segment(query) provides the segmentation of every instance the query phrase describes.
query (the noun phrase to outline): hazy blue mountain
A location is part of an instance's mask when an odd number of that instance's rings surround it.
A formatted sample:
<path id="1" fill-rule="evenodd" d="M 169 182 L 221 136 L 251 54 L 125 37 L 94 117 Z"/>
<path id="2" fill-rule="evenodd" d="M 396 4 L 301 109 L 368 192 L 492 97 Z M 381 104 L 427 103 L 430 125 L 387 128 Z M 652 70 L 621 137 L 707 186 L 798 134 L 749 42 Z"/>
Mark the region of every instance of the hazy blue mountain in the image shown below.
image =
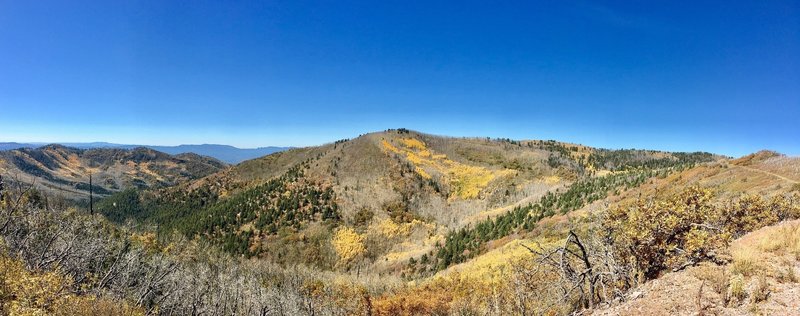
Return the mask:
<path id="1" fill-rule="evenodd" d="M 288 149 L 290 147 L 276 147 L 272 146 L 268 147 L 250 148 L 239 148 L 227 145 L 209 144 L 203 144 L 201 145 L 158 146 L 146 146 L 152 149 L 175 155 L 176 154 L 187 153 L 191 152 L 201 155 L 209 156 L 231 164 L 236 164 L 243 161 L 252 159 Z"/>
<path id="2" fill-rule="evenodd" d="M 10 150 L 22 148 L 36 148 L 41 146 L 45 144 L 41 144 L 23 143 L 9 142 L 0 142 L 0 150 Z"/>
<path id="3" fill-rule="evenodd" d="M 109 143 L 105 142 L 92 142 L 90 143 L 59 143 L 64 146 L 83 149 L 100 148 L 110 148 L 131 149 L 139 147 L 145 147 L 173 155 L 188 153 L 192 153 L 215 158 L 230 164 L 236 164 L 243 161 L 256 158 L 291 148 L 289 147 L 274 147 L 274 146 L 254 148 L 239 148 L 227 145 L 212 144 L 190 145 L 166 146 L 137 145 Z M 45 143 L 30 143 L 0 142 L 0 150 L 8 150 L 22 148 L 37 148 L 46 145 Z"/>

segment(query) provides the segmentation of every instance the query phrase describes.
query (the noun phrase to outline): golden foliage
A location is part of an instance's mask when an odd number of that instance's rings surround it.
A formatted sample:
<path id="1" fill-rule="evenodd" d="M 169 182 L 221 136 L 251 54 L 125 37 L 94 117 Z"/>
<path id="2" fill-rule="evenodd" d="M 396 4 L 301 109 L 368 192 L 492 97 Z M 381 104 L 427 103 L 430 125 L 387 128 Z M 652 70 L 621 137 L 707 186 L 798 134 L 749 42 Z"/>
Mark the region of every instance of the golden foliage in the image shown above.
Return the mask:
<path id="1" fill-rule="evenodd" d="M 149 253 L 153 253 L 160 252 L 162 248 L 157 238 L 155 233 L 149 232 L 144 232 L 146 233 L 138 234 L 134 233 L 130 235 L 130 240 L 135 244 L 140 245 L 143 249 Z"/>
<path id="2" fill-rule="evenodd" d="M 535 247 L 534 245 L 522 240 L 514 240 L 502 246 L 454 268 L 459 270 L 459 275 L 462 281 L 472 280 L 476 282 L 493 283 L 501 283 L 509 277 L 511 273 L 511 268 L 520 261 L 529 260 L 533 260 L 533 254 L 522 245 L 524 244 L 529 247 Z"/>
<path id="3" fill-rule="evenodd" d="M 514 170 L 491 170 L 483 167 L 464 164 L 448 159 L 446 155 L 433 153 L 423 142 L 414 138 L 401 138 L 400 142 L 402 149 L 396 147 L 386 140 L 382 140 L 382 145 L 386 151 L 402 155 L 415 166 L 414 171 L 425 179 L 433 179 L 431 171 L 444 176 L 443 180 L 452 185 L 451 198 L 471 199 L 478 198 L 481 191 L 485 188 L 494 180 L 501 177 L 514 174 Z"/>
<path id="4" fill-rule="evenodd" d="M 410 223 L 403 223 L 399 224 L 394 221 L 390 219 L 386 219 L 378 223 L 377 229 L 380 233 L 388 238 L 401 237 L 407 236 L 411 232 L 412 223 L 420 221 L 415 219 Z"/>
<path id="5" fill-rule="evenodd" d="M 715 207 L 710 203 L 713 195 L 710 190 L 698 187 L 692 187 L 668 200 L 655 202 L 640 201 L 633 207 L 616 207 L 609 210 L 604 225 L 613 235 L 615 247 L 622 253 L 621 257 L 631 259 L 634 266 L 648 278 L 655 278 L 660 271 L 670 267 L 674 267 L 689 261 L 697 261 L 708 258 L 712 254 L 725 248 L 730 240 L 730 234 L 720 233 L 716 227 L 710 226 L 717 224 L 719 216 Z M 712 234 L 709 230 L 715 230 Z"/>
<path id="6" fill-rule="evenodd" d="M 429 174 L 423 169 L 419 167 L 416 167 L 415 170 L 422 178 L 426 179 L 430 179 L 433 177 Z"/>
<path id="7" fill-rule="evenodd" d="M 777 212 L 770 212 L 768 203 L 759 195 L 751 195 L 743 196 L 725 207 L 726 211 L 725 222 L 726 220 L 730 232 L 738 235 L 742 233 L 753 231 L 758 228 L 774 224 L 778 221 L 778 216 Z"/>
<path id="8" fill-rule="evenodd" d="M 449 171 L 451 182 L 453 186 L 455 195 L 463 199 L 468 199 L 477 198 L 481 190 L 487 186 L 494 179 L 501 175 L 506 174 L 506 172 L 494 172 L 482 167 L 465 165 L 463 164 L 453 164 L 453 167 Z"/>
<path id="9" fill-rule="evenodd" d="M 62 277 L 57 272 L 47 272 L 36 274 L 27 271 L 22 262 L 8 257 L 4 256 L 0 259 L 0 273 L 3 310 L 11 314 L 45 314 L 52 311 L 54 306 L 63 304 L 64 300 L 69 299 L 65 289 L 72 283 L 69 279 Z"/>
<path id="10" fill-rule="evenodd" d="M 27 270 L 21 261 L 11 258 L 6 255 L 0 255 L 0 313 L 14 315 L 110 315 L 114 314 L 137 315 L 144 315 L 144 311 L 127 303 L 93 296 L 79 296 L 68 291 L 73 284 L 72 279 L 59 273 L 59 270 L 34 272 Z"/>
<path id="11" fill-rule="evenodd" d="M 377 233 L 381 239 L 390 240 L 407 237 L 416 231 L 423 230 L 428 234 L 429 234 L 436 230 L 436 224 L 427 223 L 418 219 L 413 219 L 408 222 L 398 222 L 390 218 L 387 218 L 369 227 L 370 232 Z"/>
<path id="12" fill-rule="evenodd" d="M 448 315 L 450 311 L 450 304 L 453 299 L 451 292 L 452 289 L 436 287 L 437 286 L 425 286 L 417 288 L 413 288 L 397 293 L 382 296 L 375 299 L 372 303 L 373 310 L 373 315 L 385 316 L 404 315 Z"/>
<path id="13" fill-rule="evenodd" d="M 402 140 L 401 138 L 401 143 L 406 147 L 410 149 L 425 150 L 426 150 L 426 148 L 425 144 L 421 141 L 414 138 L 403 138 Z"/>
<path id="14" fill-rule="evenodd" d="M 347 227 L 342 227 L 336 231 L 331 241 L 334 248 L 340 259 L 340 263 L 345 265 L 349 263 L 354 259 L 363 254 L 365 250 L 364 239 L 365 239 L 363 235 L 357 233 L 354 229 Z"/>
<path id="15" fill-rule="evenodd" d="M 795 197 L 777 196 L 768 201 L 757 195 L 746 195 L 725 204 L 712 204 L 713 193 L 708 189 L 694 186 L 668 199 L 660 201 L 640 201 L 632 207 L 618 207 L 609 209 L 604 225 L 614 238 L 613 243 L 623 258 L 630 258 L 632 264 L 648 278 L 655 278 L 660 271 L 706 260 L 718 260 L 720 254 L 725 252 L 732 239 L 765 226 L 773 225 L 780 220 L 796 216 L 797 199 Z M 755 259 L 745 250 L 735 250 L 734 255 L 734 272 L 747 275 L 757 268 Z"/>
<path id="16" fill-rule="evenodd" d="M 386 140 L 382 140 L 382 145 L 385 150 L 395 153 L 400 153 L 400 150 L 387 141 Z"/>

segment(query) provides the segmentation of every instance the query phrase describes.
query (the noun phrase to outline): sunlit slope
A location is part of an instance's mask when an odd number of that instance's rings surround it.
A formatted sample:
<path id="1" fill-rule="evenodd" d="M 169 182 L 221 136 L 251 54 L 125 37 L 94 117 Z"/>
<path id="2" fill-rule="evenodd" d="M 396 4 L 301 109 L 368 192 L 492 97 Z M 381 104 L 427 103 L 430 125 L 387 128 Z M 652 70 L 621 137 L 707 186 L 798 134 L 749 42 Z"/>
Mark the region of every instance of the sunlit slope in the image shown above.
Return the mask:
<path id="1" fill-rule="evenodd" d="M 0 151 L 0 173 L 9 181 L 18 181 L 28 183 L 36 183 L 39 188 L 69 197 L 80 198 L 88 194 L 89 183 L 89 174 L 92 174 L 95 195 L 103 196 L 127 188 L 145 188 L 169 186 L 203 177 L 223 169 L 227 165 L 215 159 L 194 154 L 182 154 L 174 156 L 146 148 L 138 148 L 129 150 L 121 149 L 80 149 L 54 145 L 49 145 L 33 149 L 27 148 L 4 151 Z"/>
<path id="2" fill-rule="evenodd" d="M 408 279 L 428 275 L 502 245 L 516 237 L 537 229 L 536 221 L 551 222 L 563 214 L 639 185 L 648 178 L 667 173 L 664 169 L 720 158 L 706 153 L 689 154 L 631 150 L 611 151 L 552 141 L 518 141 L 503 139 L 443 137 L 401 129 L 366 134 L 320 146 L 293 149 L 248 161 L 200 179 L 164 189 L 133 192 L 111 198 L 101 205 L 108 216 L 121 221 L 131 218 L 148 222 L 166 232 L 177 230 L 191 236 L 199 235 L 217 241 L 229 252 L 290 264 L 302 263 L 326 269 L 361 269 L 407 275 Z M 450 249 L 451 235 L 459 230 L 478 226 L 492 231 L 480 241 L 454 247 L 447 260 L 439 258 L 443 247 Z M 410 260 L 419 260 L 424 254 L 432 259 L 424 270 L 409 271 Z M 480 226 L 481 221 L 496 220 L 503 223 Z"/>
<path id="3" fill-rule="evenodd" d="M 546 218 L 538 222 L 534 228 L 500 238 L 486 244 L 489 251 L 472 259 L 441 272 L 445 274 L 460 271 L 468 275 L 475 274 L 480 275 L 489 270 L 498 272 L 491 275 L 494 279 L 502 275 L 510 276 L 505 268 L 508 262 L 530 258 L 530 253 L 518 244 L 536 241 L 547 243 L 564 236 L 569 229 L 581 229 L 581 225 L 590 217 L 616 205 L 632 205 L 638 201 L 656 199 L 676 194 L 692 186 L 698 186 L 712 190 L 716 201 L 725 201 L 747 194 L 771 196 L 800 191 L 800 187 L 794 179 L 800 169 L 800 159 L 771 152 L 760 152 L 737 159 L 723 159 L 701 164 L 694 167 L 665 175 L 648 178 L 638 186 L 616 190 L 603 199 L 595 201 L 563 215 Z"/>

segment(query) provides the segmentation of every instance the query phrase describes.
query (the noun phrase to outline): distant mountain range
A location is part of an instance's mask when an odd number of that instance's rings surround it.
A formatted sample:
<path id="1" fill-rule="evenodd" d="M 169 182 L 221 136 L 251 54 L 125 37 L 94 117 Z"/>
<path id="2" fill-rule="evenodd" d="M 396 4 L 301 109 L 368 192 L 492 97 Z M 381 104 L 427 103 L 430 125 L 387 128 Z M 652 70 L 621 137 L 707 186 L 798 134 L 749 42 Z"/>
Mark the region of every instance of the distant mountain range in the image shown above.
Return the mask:
<path id="1" fill-rule="evenodd" d="M 166 187 L 190 180 L 198 179 L 227 168 L 226 164 L 217 159 L 192 153 L 172 155 L 144 147 L 138 147 L 133 149 L 117 148 L 97 148 L 83 149 L 54 144 L 33 148 L 27 147 L 16 149 L 0 151 L 0 175 L 7 177 L 5 181 L 35 184 L 38 189 L 63 195 L 68 198 L 79 199 L 86 197 L 90 188 L 89 175 L 93 176 L 93 191 L 96 195 L 105 196 L 127 188 L 141 188 Z"/>
<path id="2" fill-rule="evenodd" d="M 292 147 L 274 147 L 274 146 L 254 148 L 239 148 L 227 145 L 211 144 L 189 145 L 167 146 L 136 145 L 101 142 L 91 142 L 89 143 L 58 143 L 64 146 L 82 149 L 107 148 L 132 149 L 139 147 L 144 147 L 173 155 L 188 153 L 193 153 L 205 156 L 209 156 L 230 164 L 237 164 L 243 161 L 260 157 L 291 148 Z M 0 150 L 9 150 L 23 148 L 38 148 L 47 145 L 47 143 L 30 143 L 0 142 Z"/>

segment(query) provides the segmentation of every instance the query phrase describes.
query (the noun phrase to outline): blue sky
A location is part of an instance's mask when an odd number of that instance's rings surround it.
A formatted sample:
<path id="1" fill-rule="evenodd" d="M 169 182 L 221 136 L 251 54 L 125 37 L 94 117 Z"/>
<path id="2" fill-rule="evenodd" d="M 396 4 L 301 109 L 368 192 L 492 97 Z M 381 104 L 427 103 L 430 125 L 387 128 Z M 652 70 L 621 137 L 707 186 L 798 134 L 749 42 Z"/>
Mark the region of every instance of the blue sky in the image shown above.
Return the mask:
<path id="1" fill-rule="evenodd" d="M 403 127 L 441 135 L 507 137 L 517 139 L 555 139 L 602 147 L 677 150 L 702 150 L 737 156 L 765 148 L 800 156 L 800 1 L 726 1 L 722 2 L 630 1 L 462 1 L 444 2 L 422 1 L 270 1 L 252 2 L 218 1 L 0 1 L 0 141 L 76 142 L 85 141 L 170 145 L 185 143 L 222 143 L 245 147 L 276 145 L 314 145 L 377 130 Z"/>

